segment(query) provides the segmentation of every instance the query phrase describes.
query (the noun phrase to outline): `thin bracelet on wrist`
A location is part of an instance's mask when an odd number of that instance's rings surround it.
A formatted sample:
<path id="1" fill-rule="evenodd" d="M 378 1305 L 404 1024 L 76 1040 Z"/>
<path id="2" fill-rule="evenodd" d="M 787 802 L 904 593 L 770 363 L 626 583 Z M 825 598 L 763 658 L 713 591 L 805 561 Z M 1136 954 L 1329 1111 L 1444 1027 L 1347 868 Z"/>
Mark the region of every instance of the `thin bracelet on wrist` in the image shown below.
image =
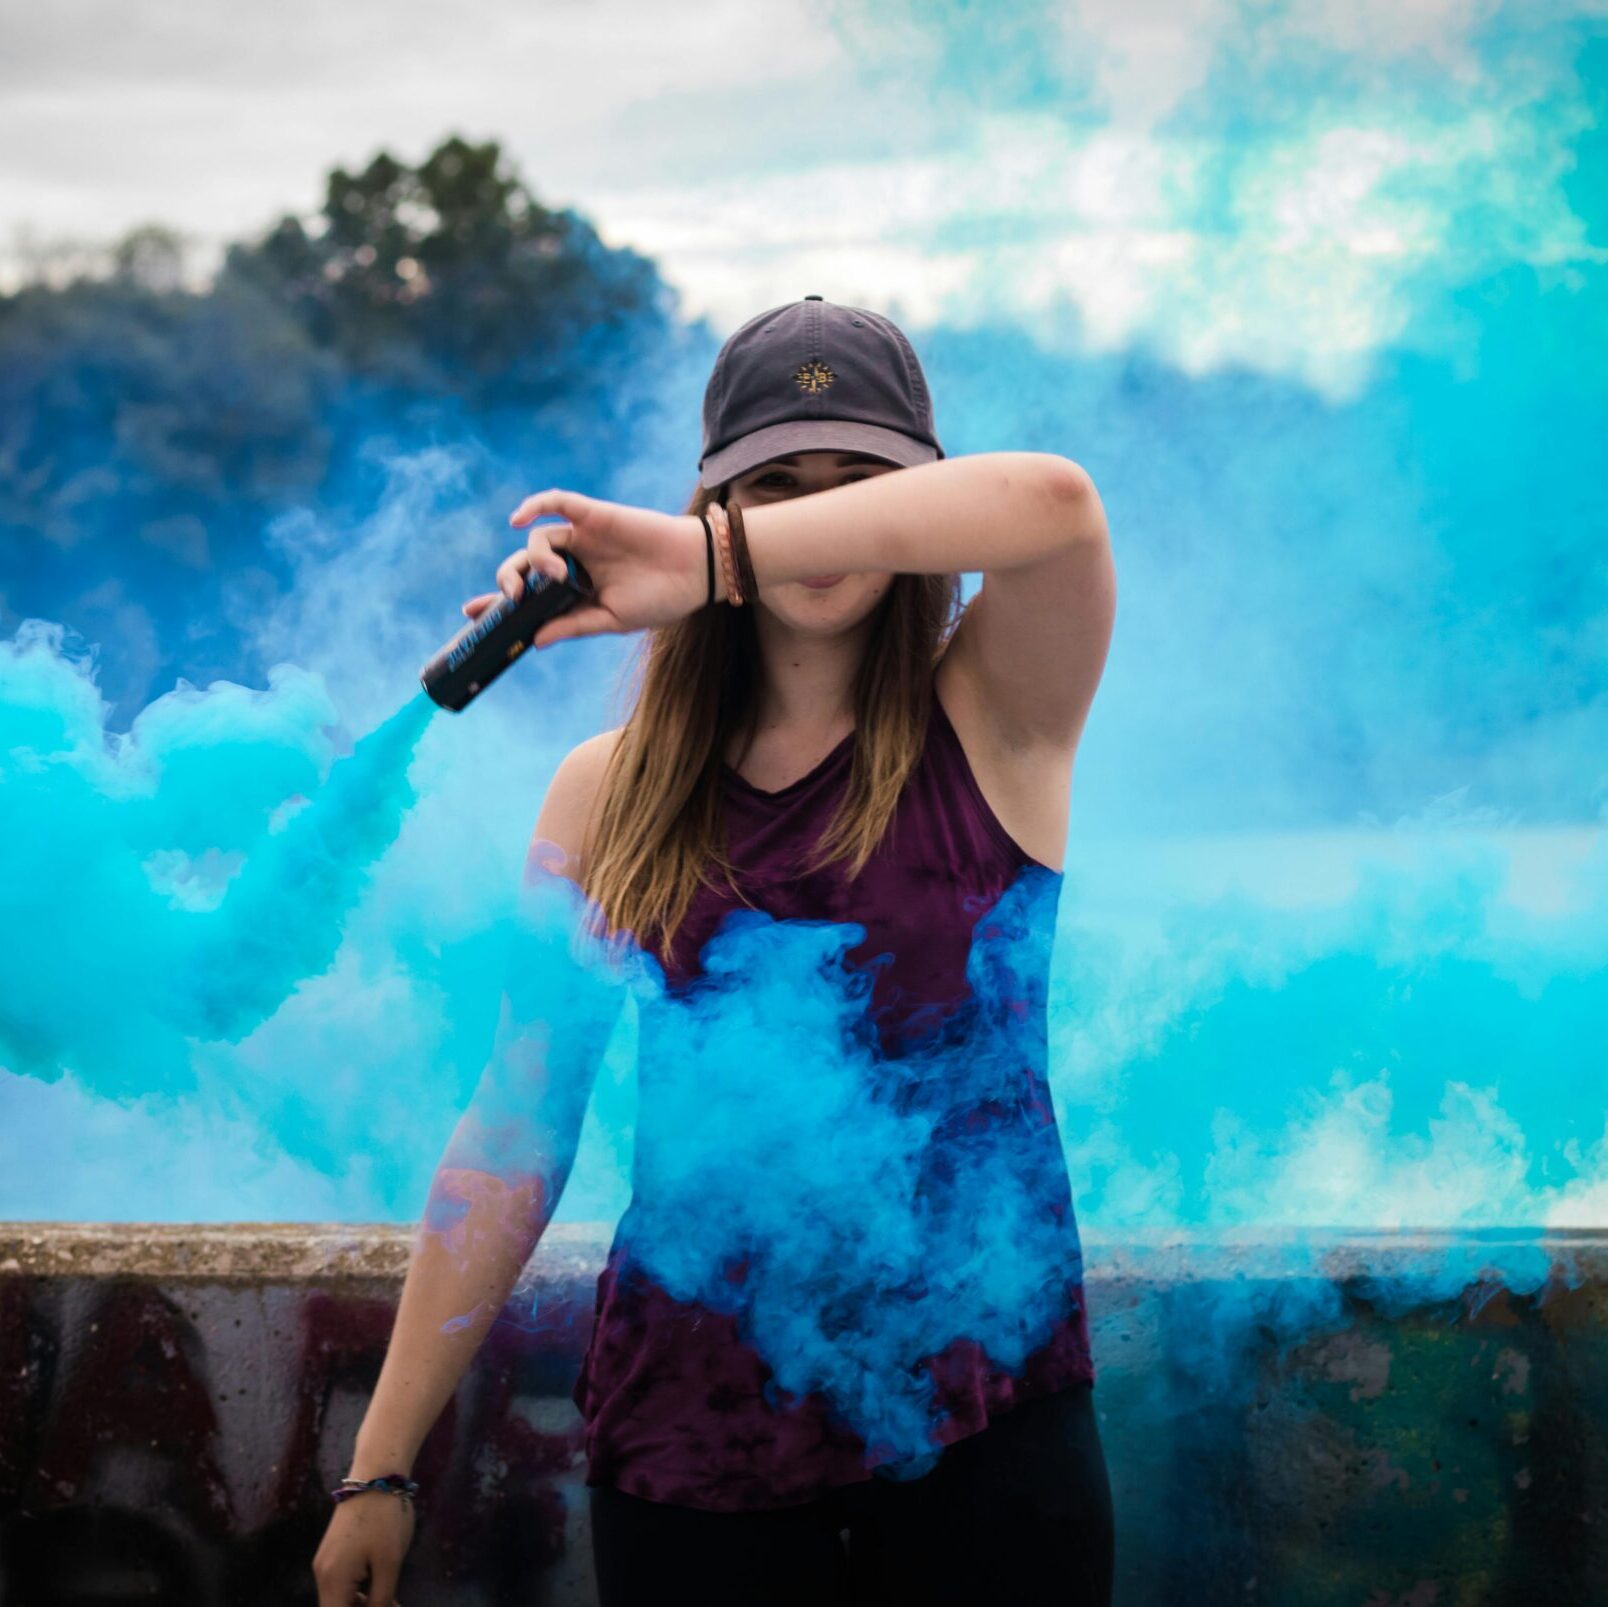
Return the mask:
<path id="1" fill-rule="evenodd" d="M 702 524 L 706 539 L 707 593 L 705 607 L 713 606 L 715 599 L 715 566 L 713 537 L 710 522 L 706 514 L 700 512 L 698 516 Z"/>

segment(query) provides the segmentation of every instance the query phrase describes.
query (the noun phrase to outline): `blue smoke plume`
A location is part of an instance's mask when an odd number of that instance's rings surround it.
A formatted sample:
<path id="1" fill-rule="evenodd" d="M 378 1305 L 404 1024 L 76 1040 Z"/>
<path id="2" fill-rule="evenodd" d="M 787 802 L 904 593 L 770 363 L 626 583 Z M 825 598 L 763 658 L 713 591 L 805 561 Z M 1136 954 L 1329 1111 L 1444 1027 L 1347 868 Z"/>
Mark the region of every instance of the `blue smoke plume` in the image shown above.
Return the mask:
<path id="1" fill-rule="evenodd" d="M 118 511 L 77 515 L 92 565 L 47 530 L 27 599 L 9 567 L 0 658 L 0 917 L 0 1215 L 32 1219 L 417 1221 L 440 1159 L 559 1190 L 559 1219 L 622 1227 L 634 1254 L 681 1297 L 730 1302 L 741 1265 L 743 1312 L 785 1392 L 820 1387 L 897 1462 L 920 1457 L 929 1400 L 901 1366 L 963 1330 L 1008 1359 L 1030 1348 L 1055 1281 L 1074 1265 L 1063 1225 L 1023 1216 L 1025 1161 L 923 1096 L 985 1105 L 1029 1048 L 1011 1002 L 1039 956 L 1015 933 L 1046 892 L 1031 876 L 1009 890 L 973 950 L 969 1056 L 935 1042 L 882 1058 L 863 1037 L 861 983 L 838 963 L 856 929 L 737 919 L 708 948 L 706 988 L 670 999 L 653 969 L 589 950 L 565 887 L 526 878 L 526 845 L 552 770 L 571 745 L 618 719 L 602 695 L 627 645 L 604 638 L 527 656 L 464 716 L 436 718 L 412 678 L 508 547 L 498 521 L 521 493 L 554 483 L 667 509 L 682 504 L 697 456 L 697 402 L 711 352 L 687 347 L 664 362 L 656 404 L 502 456 L 452 413 L 433 442 L 407 434 L 369 453 L 328 496 L 238 537 L 197 605 L 166 557 L 193 515 L 151 491 L 152 536 L 123 561 Z M 1293 1345 L 1335 1318 L 1342 1270 L 1384 1311 L 1442 1299 L 1449 1318 L 1502 1288 L 1545 1296 L 1571 1264 L 1536 1251 L 1536 1231 L 1597 1228 L 1608 1211 L 1608 1103 L 1600 1043 L 1608 1013 L 1608 568 L 1597 462 L 1608 416 L 1603 247 L 1549 268 L 1501 246 L 1480 161 L 1477 181 L 1415 273 L 1370 256 L 1360 323 L 1377 334 L 1334 391 L 1303 385 L 1303 342 L 1266 317 L 1236 357 L 1186 372 L 1162 338 L 1052 351 L 992 312 L 916 334 L 951 454 L 1005 446 L 1065 452 L 1091 469 L 1110 514 L 1122 595 L 1112 656 L 1080 751 L 1043 1015 L 1050 1089 L 1088 1263 L 1111 1278 L 1168 1273 L 1174 1353 L 1210 1385 L 1260 1331 Z M 1608 48 L 1583 48 L 1561 101 L 1579 133 L 1518 143 L 1559 168 L 1513 191 L 1602 240 Z M 1098 1362 L 1145 1332 L 1140 1282 L 1092 1313 Z M 386 419 L 343 396 L 345 439 L 384 438 Z M 1239 205 L 1231 140 L 1200 205 Z M 155 674 L 189 632 L 204 686 Z M 56 443 L 73 472 L 100 462 L 99 438 Z M 582 457 L 589 435 L 615 427 L 630 448 Z M 602 376 L 623 368 L 600 335 L 586 365 Z M 944 60 L 964 88 L 988 57 Z M 116 701 L 88 638 L 122 671 Z"/>
<path id="2" fill-rule="evenodd" d="M 1039 1030 L 1081 1228 L 1138 1272 L 1163 1268 L 1185 1235 L 1220 1235 L 1241 1274 L 1191 1286 L 1201 1381 L 1228 1376 L 1238 1341 L 1269 1330 L 1293 1343 L 1335 1314 L 1325 1230 L 1385 1234 L 1368 1277 L 1379 1301 L 1457 1300 L 1468 1287 L 1544 1291 L 1550 1270 L 1534 1249 L 1477 1230 L 1595 1223 L 1608 1187 L 1608 1147 L 1592 1024 L 1604 1018 L 1606 857 L 1600 831 L 1523 833 L 1449 800 L 1392 828 L 1195 839 L 1073 834 L 1064 884 L 1028 873 L 978 922 L 964 1032 L 880 1056 L 864 1031 L 864 980 L 840 964 L 860 928 L 734 917 L 705 950 L 703 987 L 672 998 L 650 960 L 592 950 L 570 884 L 524 867 L 524 846 L 553 754 L 600 723 L 564 689 L 600 681 L 619 645 L 602 639 L 524 661 L 463 716 L 438 717 L 420 692 L 396 706 L 395 685 L 441 635 L 399 623 L 386 588 L 420 527 L 453 532 L 454 460 L 440 453 L 400 462 L 373 518 L 339 542 L 305 521 L 290 529 L 309 625 L 282 614 L 264 624 L 310 662 L 276 664 L 265 688 L 181 686 L 113 734 L 88 659 L 37 620 L 0 647 L 0 809 L 12 857 L 3 895 L 12 948 L 0 1007 L 3 1210 L 18 1216 L 419 1218 L 437 1161 L 544 1185 L 565 1219 L 615 1222 L 634 1257 L 677 1298 L 741 1311 L 783 1394 L 821 1389 L 892 1469 L 918 1472 L 930 1450 L 931 1396 L 911 1363 L 966 1334 L 1007 1364 L 1031 1352 L 1064 1281 L 1083 1269 L 1067 1223 L 1035 1211 L 1034 1163 L 965 1119 L 1008 1093 Z M 1457 1255 L 1398 1234 L 1416 1226 L 1476 1230 Z M 1273 1279 L 1234 1240 L 1283 1232 Z M 1029 989 L 1051 920 L 1056 938 L 1040 1014 Z M 329 685 L 360 709 L 367 734 L 350 741 Z"/>

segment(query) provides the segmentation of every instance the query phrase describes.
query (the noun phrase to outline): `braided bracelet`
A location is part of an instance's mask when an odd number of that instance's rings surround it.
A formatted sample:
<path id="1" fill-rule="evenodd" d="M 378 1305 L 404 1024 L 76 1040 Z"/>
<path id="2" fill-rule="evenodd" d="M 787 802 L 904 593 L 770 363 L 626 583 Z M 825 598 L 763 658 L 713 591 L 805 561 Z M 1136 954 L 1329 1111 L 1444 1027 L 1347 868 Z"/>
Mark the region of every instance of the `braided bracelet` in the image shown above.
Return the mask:
<path id="1" fill-rule="evenodd" d="M 335 1504 L 368 1490 L 380 1490 L 399 1495 L 405 1500 L 412 1501 L 419 1488 L 417 1483 L 401 1474 L 390 1474 L 366 1480 L 344 1479 L 330 1492 Z"/>
<path id="2" fill-rule="evenodd" d="M 741 607 L 745 601 L 732 558 L 730 543 L 730 524 L 727 515 L 728 510 L 717 503 L 710 503 L 710 511 L 719 510 L 714 522 L 716 526 L 715 542 L 719 550 L 722 572 L 725 583 L 727 603 L 735 607 Z"/>
<path id="3" fill-rule="evenodd" d="M 731 542 L 734 561 L 739 574 L 743 596 L 747 599 L 756 598 L 758 589 L 748 547 L 743 513 L 740 505 L 733 503 L 729 509 Z"/>

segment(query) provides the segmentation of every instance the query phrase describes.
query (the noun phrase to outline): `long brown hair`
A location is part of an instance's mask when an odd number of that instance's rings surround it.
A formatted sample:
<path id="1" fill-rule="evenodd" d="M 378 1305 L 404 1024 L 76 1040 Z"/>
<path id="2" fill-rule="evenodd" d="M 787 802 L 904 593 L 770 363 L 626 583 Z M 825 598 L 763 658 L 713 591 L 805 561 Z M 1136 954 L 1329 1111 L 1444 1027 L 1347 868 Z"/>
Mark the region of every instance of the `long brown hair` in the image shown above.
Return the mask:
<path id="1" fill-rule="evenodd" d="M 674 938 L 696 893 L 716 868 L 743 902 L 726 849 L 721 804 L 721 767 L 732 735 L 753 736 L 761 666 L 752 608 L 717 605 L 642 633 L 643 642 L 626 668 L 637 689 L 602 781 L 592 838 L 582 866 L 582 890 L 593 905 L 593 931 L 605 920 L 610 936 L 628 932 L 643 946 L 657 937 L 668 965 L 673 965 Z M 847 860 L 849 879 L 857 878 L 887 827 L 906 779 L 918 759 L 930 710 L 932 674 L 960 613 L 960 575 L 898 573 L 878 605 L 871 634 L 852 685 L 855 731 L 851 773 L 844 799 L 816 846 L 811 869 Z M 725 488 L 697 486 L 684 512 L 696 515 L 723 496 Z"/>

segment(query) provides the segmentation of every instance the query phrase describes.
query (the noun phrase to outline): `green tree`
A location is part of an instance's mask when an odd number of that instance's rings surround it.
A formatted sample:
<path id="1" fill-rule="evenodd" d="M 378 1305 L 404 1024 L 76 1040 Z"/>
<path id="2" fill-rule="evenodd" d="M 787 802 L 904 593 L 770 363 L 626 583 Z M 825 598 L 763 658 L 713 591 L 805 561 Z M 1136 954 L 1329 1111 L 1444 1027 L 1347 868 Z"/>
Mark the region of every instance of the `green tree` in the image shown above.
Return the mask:
<path id="1" fill-rule="evenodd" d="M 454 135 L 413 168 L 382 151 L 356 174 L 338 166 L 330 173 L 320 216 L 311 228 L 284 216 L 256 243 L 230 248 L 225 273 L 248 279 L 289 307 L 317 344 L 336 351 L 355 373 L 374 381 L 436 396 L 456 395 L 473 409 L 534 408 L 561 394 L 574 404 L 588 388 L 597 355 L 635 337 L 659 338 L 673 313 L 673 297 L 649 260 L 628 249 L 608 249 L 579 214 L 544 207 L 506 165 L 498 143 L 472 144 Z"/>

